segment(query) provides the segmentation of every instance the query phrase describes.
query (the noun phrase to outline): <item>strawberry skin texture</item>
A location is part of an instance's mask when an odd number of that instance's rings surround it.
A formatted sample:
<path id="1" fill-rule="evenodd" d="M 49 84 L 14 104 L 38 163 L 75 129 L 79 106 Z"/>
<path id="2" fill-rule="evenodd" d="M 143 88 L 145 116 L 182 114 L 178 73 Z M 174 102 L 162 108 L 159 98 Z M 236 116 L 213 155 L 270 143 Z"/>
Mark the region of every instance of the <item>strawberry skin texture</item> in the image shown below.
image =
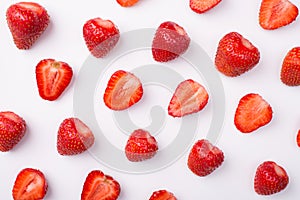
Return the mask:
<path id="1" fill-rule="evenodd" d="M 281 71 L 280 77 L 282 82 L 288 86 L 299 86 L 300 84 L 300 47 L 295 47 L 289 51 L 284 59 L 282 66 Z"/>
<path id="2" fill-rule="evenodd" d="M 220 3 L 223 0 L 190 0 L 190 4 L 189 4 L 191 9 L 195 12 L 200 14 L 205 12 L 211 9 Z"/>
<path id="3" fill-rule="evenodd" d="M 260 59 L 260 52 L 251 42 L 246 39 L 240 34 L 236 32 L 230 32 L 223 37 L 220 41 L 218 46 L 216 55 L 215 60 L 215 65 L 220 72 L 227 76 L 231 77 L 235 77 L 240 75 L 250 70 L 257 65 Z"/>
<path id="4" fill-rule="evenodd" d="M 118 199 L 121 189 L 120 184 L 110 176 L 109 175 L 105 175 L 102 171 L 98 170 L 94 170 L 90 172 L 86 178 L 81 195 L 81 200 L 114 200 Z"/>
<path id="5" fill-rule="evenodd" d="M 267 161 L 263 163 L 257 168 L 257 170 L 255 175 L 254 184 L 254 188 L 256 193 L 260 195 L 271 195 L 279 192 L 285 189 L 289 183 L 289 179 L 288 175 L 284 169 L 285 168 L 283 168 L 272 161 Z"/>
<path id="6" fill-rule="evenodd" d="M 190 43 L 190 39 L 186 32 L 182 27 L 177 24 L 173 22 L 167 21 L 168 22 L 163 22 L 156 31 L 154 38 L 152 42 L 152 54 L 154 59 L 158 62 L 167 62 L 173 60 L 183 54 L 188 48 Z"/>
<path id="7" fill-rule="evenodd" d="M 83 29 L 83 36 L 86 44 L 91 54 L 97 58 L 102 58 L 106 56 L 115 46 L 119 40 L 120 36 L 119 31 L 115 24 L 112 21 L 108 20 L 104 20 L 98 17 L 99 18 L 94 18 L 89 20 L 84 24 Z"/>
<path id="8" fill-rule="evenodd" d="M 149 200 L 177 200 L 177 199 L 174 195 L 174 194 L 166 190 L 160 190 L 153 192 Z"/>
<path id="9" fill-rule="evenodd" d="M 204 139 L 197 141 L 192 148 L 189 155 L 188 160 L 188 168 L 195 174 L 201 177 L 207 176 L 217 169 L 217 168 L 221 166 L 224 160 L 224 155 L 222 151 L 217 147 L 212 145 L 208 140 Z"/>
<path id="10" fill-rule="evenodd" d="M 4 111 L 6 112 L 0 112 L 0 151 L 5 152 L 10 151 L 14 146 L 18 144 L 25 134 L 26 130 L 26 122 L 19 116 L 13 112 L 9 111 Z"/>
<path id="11" fill-rule="evenodd" d="M 117 4 L 118 3 L 123 7 L 130 7 L 136 4 L 139 0 L 117 0 Z"/>
<path id="12" fill-rule="evenodd" d="M 47 28 L 50 21 L 49 16 L 45 8 L 40 5 L 36 3 L 30 2 L 21 2 L 12 5 L 7 9 L 6 14 L 7 23 L 13 37 L 14 42 L 17 48 L 25 50 L 30 48 L 43 33 Z"/>

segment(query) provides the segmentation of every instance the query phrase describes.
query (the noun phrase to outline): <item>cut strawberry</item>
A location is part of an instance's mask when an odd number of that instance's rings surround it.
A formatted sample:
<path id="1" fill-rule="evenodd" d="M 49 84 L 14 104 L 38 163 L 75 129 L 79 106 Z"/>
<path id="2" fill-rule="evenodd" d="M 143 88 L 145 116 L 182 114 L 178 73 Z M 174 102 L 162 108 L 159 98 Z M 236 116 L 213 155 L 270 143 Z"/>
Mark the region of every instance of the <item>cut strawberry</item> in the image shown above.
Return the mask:
<path id="1" fill-rule="evenodd" d="M 299 129 L 297 134 L 296 141 L 299 148 L 300 146 L 300 131 Z"/>
<path id="2" fill-rule="evenodd" d="M 260 95 L 256 94 L 250 93 L 241 98 L 241 100 L 240 100 L 237 108 L 235 114 L 234 122 L 237 129 L 241 131 L 243 133 L 250 133 L 267 124 L 271 121 L 273 113 L 272 109 L 268 102 L 263 99 Z"/>
<path id="3" fill-rule="evenodd" d="M 117 0 L 118 3 L 123 7 L 130 7 L 136 4 L 139 0 Z"/>
<path id="4" fill-rule="evenodd" d="M 198 112 L 204 108 L 207 104 L 208 102 L 209 96 L 206 90 L 203 86 L 196 82 L 190 79 L 189 79 L 180 83 L 177 87 L 168 107 L 168 114 L 174 117 L 181 117 L 190 114 Z"/>
<path id="5" fill-rule="evenodd" d="M 286 57 L 285 57 L 282 65 L 281 72 L 280 77 L 281 75 L 281 81 L 285 84 L 289 86 L 299 86 L 300 84 L 300 47 L 295 47 L 287 53 Z"/>
<path id="6" fill-rule="evenodd" d="M 190 0 L 190 7 L 194 12 L 199 13 L 200 13 L 200 14 L 205 12 L 211 9 L 220 3 L 223 0 Z"/>
<path id="7" fill-rule="evenodd" d="M 141 83 L 139 79 L 133 74 L 122 70 L 118 70 L 111 76 L 106 88 L 105 93 L 103 98 L 104 100 L 105 105 L 109 108 L 113 110 L 122 110 L 126 109 L 130 107 L 136 103 L 142 98 L 143 94 L 143 88 Z"/>
<path id="8" fill-rule="evenodd" d="M 81 200 L 117 200 L 121 190 L 119 183 L 110 176 L 109 175 L 105 175 L 102 171 L 98 170 L 94 170 L 89 173 L 85 181 L 81 195 Z"/>
<path id="9" fill-rule="evenodd" d="M 174 195 L 174 194 L 166 190 L 160 190 L 153 192 L 153 193 L 150 198 L 149 200 L 177 200 L 177 199 Z"/>

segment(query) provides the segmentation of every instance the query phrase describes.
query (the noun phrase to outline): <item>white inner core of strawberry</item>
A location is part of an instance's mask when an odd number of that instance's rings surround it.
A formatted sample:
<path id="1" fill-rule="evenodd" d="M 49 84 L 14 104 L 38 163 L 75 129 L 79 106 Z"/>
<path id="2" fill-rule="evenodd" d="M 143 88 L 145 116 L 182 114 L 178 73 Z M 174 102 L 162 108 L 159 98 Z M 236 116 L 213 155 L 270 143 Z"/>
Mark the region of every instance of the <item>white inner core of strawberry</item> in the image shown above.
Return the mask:
<path id="1" fill-rule="evenodd" d="M 248 49 L 253 49 L 254 47 L 248 40 L 242 37 L 241 40 L 242 44 Z"/>
<path id="2" fill-rule="evenodd" d="M 186 34 L 185 30 L 181 27 L 177 25 L 173 26 L 175 27 L 177 33 L 181 35 L 186 35 Z"/>
<path id="3" fill-rule="evenodd" d="M 43 185 L 43 179 L 42 181 L 41 177 L 34 175 L 30 178 L 32 178 L 32 181 L 28 184 L 26 188 L 26 192 L 30 193 L 31 191 L 35 190 L 37 186 L 39 186 Z"/>
<path id="4" fill-rule="evenodd" d="M 104 20 L 100 18 L 96 18 L 98 19 L 95 19 L 96 23 L 101 27 L 110 28 L 114 27 L 113 23 L 112 22 L 108 20 Z"/>
<path id="5" fill-rule="evenodd" d="M 78 132 L 80 134 L 84 137 L 89 137 L 91 135 L 91 131 L 90 130 L 87 126 L 77 119 L 74 119 L 74 122 L 76 129 Z"/>
<path id="6" fill-rule="evenodd" d="M 279 176 L 283 176 L 284 178 L 285 174 L 284 170 L 280 167 L 278 165 L 274 164 L 274 169 L 277 175 Z"/>

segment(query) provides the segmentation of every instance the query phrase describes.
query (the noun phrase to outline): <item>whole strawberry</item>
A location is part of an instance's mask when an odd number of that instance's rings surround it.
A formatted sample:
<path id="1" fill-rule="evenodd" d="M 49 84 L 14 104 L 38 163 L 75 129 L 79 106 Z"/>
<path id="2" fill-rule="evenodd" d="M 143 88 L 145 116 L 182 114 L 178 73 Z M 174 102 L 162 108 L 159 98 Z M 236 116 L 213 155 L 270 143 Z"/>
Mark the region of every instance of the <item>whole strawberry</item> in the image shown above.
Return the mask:
<path id="1" fill-rule="evenodd" d="M 246 39 L 240 34 L 236 32 L 230 32 L 223 37 L 220 41 L 218 47 L 215 59 L 215 64 L 218 70 L 225 75 L 231 77 L 235 77 L 240 75 L 250 70 L 257 65 L 260 59 L 260 52 L 251 42 Z"/>
<path id="2" fill-rule="evenodd" d="M 0 112 L 0 151 L 5 152 L 10 150 L 17 144 L 18 144 L 25 134 L 26 130 L 26 124 L 24 120 L 19 116 L 13 112 L 7 111 L 5 112 Z"/>
<path id="3" fill-rule="evenodd" d="M 285 84 L 289 86 L 299 86 L 300 84 L 300 47 L 295 47 L 289 51 L 285 57 L 282 65 L 280 77 L 281 77 L 281 81 Z"/>
<path id="4" fill-rule="evenodd" d="M 13 37 L 14 42 L 18 49 L 28 49 L 31 47 L 47 28 L 50 21 L 49 16 L 45 8 L 38 4 L 33 2 L 22 2 L 11 5 L 7 10 L 6 15 L 7 23 Z"/>

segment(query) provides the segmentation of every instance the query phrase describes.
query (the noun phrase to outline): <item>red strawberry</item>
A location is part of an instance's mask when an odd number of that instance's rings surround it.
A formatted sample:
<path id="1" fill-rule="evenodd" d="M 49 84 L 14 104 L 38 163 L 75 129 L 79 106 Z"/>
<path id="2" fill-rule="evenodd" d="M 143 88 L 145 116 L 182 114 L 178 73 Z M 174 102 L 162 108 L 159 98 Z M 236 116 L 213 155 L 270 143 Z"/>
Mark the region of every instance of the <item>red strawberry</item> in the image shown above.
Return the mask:
<path id="1" fill-rule="evenodd" d="M 53 101 L 57 99 L 63 92 L 64 91 L 71 81 L 73 74 L 72 68 L 66 63 L 65 62 L 57 61 L 53 60 L 55 59 L 44 59 L 39 62 L 36 67 L 36 77 L 39 94 L 42 98 L 46 100 Z"/>
<path id="2" fill-rule="evenodd" d="M 89 173 L 84 183 L 83 189 L 81 195 L 81 200 L 116 200 L 118 197 L 121 191 L 120 184 L 110 176 L 109 175 L 105 175 L 102 171 L 98 170 L 94 170 Z"/>
<path id="3" fill-rule="evenodd" d="M 24 120 L 19 116 L 12 112 L 9 111 L 5 112 L 0 112 L 0 151 L 5 152 L 10 150 L 22 139 L 25 134 L 26 130 L 26 124 Z"/>
<path id="4" fill-rule="evenodd" d="M 285 84 L 289 86 L 299 86 L 300 84 L 300 47 L 295 47 L 287 53 L 286 57 L 285 57 L 282 65 L 281 74 L 281 81 Z"/>
<path id="5" fill-rule="evenodd" d="M 104 102 L 108 108 L 109 108 L 113 110 L 122 110 L 126 109 L 130 107 L 136 103 L 142 98 L 143 94 L 143 88 L 141 83 L 139 79 L 133 74 L 122 70 L 118 70 L 111 76 L 106 88 L 104 96 Z"/>
<path id="6" fill-rule="evenodd" d="M 299 148 L 300 146 L 300 131 L 299 129 L 297 134 L 296 141 Z"/>
<path id="7" fill-rule="evenodd" d="M 260 53 L 258 49 L 249 41 L 243 37 L 243 36 L 236 32 L 230 32 L 223 37 L 220 41 L 218 47 L 215 59 L 215 64 L 218 70 L 222 73 L 227 76 L 232 77 L 238 76 L 250 70 L 255 66 L 256 66 L 260 59 Z"/>
<path id="8" fill-rule="evenodd" d="M 147 131 L 140 129 L 138 129 L 133 132 L 130 136 L 127 142 L 125 149 L 125 153 L 128 160 L 133 162 L 137 162 L 152 158 L 156 153 L 158 149 L 158 147 L 156 139 Z"/>
<path id="9" fill-rule="evenodd" d="M 234 122 L 237 129 L 243 133 L 250 133 L 267 124 L 271 121 L 273 112 L 271 107 L 268 102 L 263 99 L 260 95 L 256 94 L 250 93 L 241 98 L 240 100 L 237 108 L 235 114 Z"/>
<path id="10" fill-rule="evenodd" d="M 177 24 L 173 22 L 168 21 L 163 23 L 162 23 L 156 31 L 152 44 L 152 54 L 154 59 L 159 62 L 166 62 L 174 59 L 178 57 L 184 53 L 188 48 L 190 43 L 190 39 L 186 32 L 182 27 Z"/>
<path id="11" fill-rule="evenodd" d="M 94 144 L 94 136 L 88 126 L 83 123 L 80 119 L 76 118 L 69 118 L 64 120 L 61 124 L 59 128 L 57 139 L 57 149 L 59 154 L 64 155 L 72 155 L 79 154 L 85 151 L 89 148 Z"/>
<path id="12" fill-rule="evenodd" d="M 100 58 L 104 57 L 114 48 L 118 41 L 120 36 L 119 31 L 115 24 L 112 21 L 108 20 L 104 20 L 100 18 L 89 19 L 84 25 L 83 28 L 83 34 L 85 41 L 86 44 L 89 50 L 95 57 Z"/>
<path id="13" fill-rule="evenodd" d="M 189 79 L 180 83 L 177 87 L 168 107 L 168 114 L 174 117 L 181 117 L 190 114 L 195 113 L 201 110 L 205 107 L 208 102 L 209 96 L 206 90 L 203 86 L 196 82 L 190 79 Z"/>
<path id="14" fill-rule="evenodd" d="M 265 161 L 267 162 L 262 163 L 257 169 L 254 181 L 254 188 L 257 194 L 262 195 L 269 195 L 280 192 L 281 191 L 286 188 L 289 182 L 289 178 L 285 170 L 274 162 L 270 161 Z"/>
<path id="15" fill-rule="evenodd" d="M 130 7 L 136 4 L 139 0 L 117 0 L 118 3 L 123 7 Z"/>
<path id="16" fill-rule="evenodd" d="M 153 193 L 150 198 L 149 200 L 177 200 L 177 198 L 172 194 L 174 193 L 169 192 L 166 190 L 160 190 L 153 192 Z"/>
<path id="17" fill-rule="evenodd" d="M 195 174 L 202 177 L 210 174 L 219 167 L 223 163 L 224 159 L 224 155 L 222 151 L 218 148 L 210 143 L 208 140 L 204 139 L 197 141 L 192 148 L 189 155 L 188 160 L 188 166 L 191 171 Z"/>
<path id="18" fill-rule="evenodd" d="M 49 16 L 46 11 L 44 7 L 36 3 L 30 2 L 21 2 L 11 5 L 7 10 L 6 15 L 8 26 L 12 34 L 15 45 L 20 49 L 29 49 L 36 41 L 42 34 L 46 29 L 49 23 Z"/>
<path id="19" fill-rule="evenodd" d="M 194 12 L 199 13 L 203 13 L 211 9 L 220 3 L 223 0 L 190 0 L 190 7 Z"/>
<path id="20" fill-rule="evenodd" d="M 267 30 L 271 30 L 276 29 L 289 24 L 295 20 L 297 18 L 298 14 L 298 8 L 288 0 L 262 0 L 260 9 L 259 14 L 259 23 L 261 27 Z"/>
<path id="21" fill-rule="evenodd" d="M 47 192 L 48 185 L 47 184 L 44 174 L 40 171 L 36 169 L 29 168 L 25 168 L 17 175 L 12 192 L 14 200 L 34 200 L 43 199 Z"/>

